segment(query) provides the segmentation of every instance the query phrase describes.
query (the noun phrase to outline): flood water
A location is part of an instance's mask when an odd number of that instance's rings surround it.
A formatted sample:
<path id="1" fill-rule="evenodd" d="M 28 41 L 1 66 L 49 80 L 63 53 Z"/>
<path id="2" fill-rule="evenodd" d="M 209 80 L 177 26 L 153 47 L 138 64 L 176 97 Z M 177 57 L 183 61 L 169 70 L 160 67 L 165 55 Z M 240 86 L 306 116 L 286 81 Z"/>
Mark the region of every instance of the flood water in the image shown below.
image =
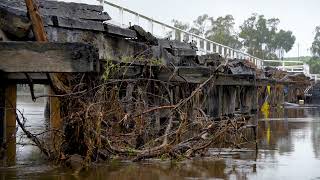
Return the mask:
<path id="1" fill-rule="evenodd" d="M 270 118 L 260 118 L 258 135 L 259 139 L 259 150 L 257 154 L 254 150 L 247 149 L 230 152 L 228 149 L 222 153 L 217 157 L 205 158 L 175 162 L 156 160 L 138 163 L 112 161 L 108 164 L 98 165 L 90 170 L 79 174 L 74 174 L 73 171 L 59 168 L 51 165 L 44 161 L 35 147 L 22 144 L 17 145 L 17 158 L 16 166 L 5 168 L 0 168 L 0 179 L 109 179 L 117 179 L 124 180 L 139 179 L 143 180 L 182 179 L 287 179 L 320 179 L 320 107 L 316 106 L 280 108 L 276 110 L 277 112 L 270 113 Z M 32 103 L 21 97 L 18 102 L 18 108 L 23 109 L 26 116 L 29 119 L 28 124 L 33 131 L 39 131 L 45 127 L 45 121 L 43 117 L 44 101 L 37 103 Z M 18 131 L 17 142 L 25 142 L 25 138 L 20 136 Z M 210 152 L 215 153 L 214 148 Z"/>

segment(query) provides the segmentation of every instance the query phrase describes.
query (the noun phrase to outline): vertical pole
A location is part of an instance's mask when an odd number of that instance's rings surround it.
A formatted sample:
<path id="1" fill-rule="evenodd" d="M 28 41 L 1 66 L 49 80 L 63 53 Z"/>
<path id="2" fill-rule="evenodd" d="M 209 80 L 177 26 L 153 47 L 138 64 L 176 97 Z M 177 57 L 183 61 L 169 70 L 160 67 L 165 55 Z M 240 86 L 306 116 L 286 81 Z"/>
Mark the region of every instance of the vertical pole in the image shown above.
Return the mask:
<path id="1" fill-rule="evenodd" d="M 164 26 L 162 26 L 162 31 L 163 37 L 166 37 L 167 33 L 166 35 L 166 27 Z"/>
<path id="2" fill-rule="evenodd" d="M 219 50 L 219 45 L 216 44 L 216 53 L 220 53 Z"/>
<path id="3" fill-rule="evenodd" d="M 201 42 L 199 38 L 197 38 L 197 47 L 200 51 L 201 46 L 200 42 Z"/>
<path id="4" fill-rule="evenodd" d="M 184 42 L 184 32 L 180 32 L 180 41 L 183 42 Z"/>
<path id="5" fill-rule="evenodd" d="M 210 53 L 213 53 L 214 52 L 213 48 L 214 50 L 213 46 L 213 43 L 210 43 Z"/>
<path id="6" fill-rule="evenodd" d="M 173 28 L 172 35 L 172 40 L 175 40 L 176 32 L 175 28 L 174 30 Z"/>
<path id="7" fill-rule="evenodd" d="M 135 21 L 136 25 L 140 25 L 140 18 L 139 14 L 136 14 L 135 20 L 136 22 Z"/>
<path id="8" fill-rule="evenodd" d="M 0 133 L 1 138 L 0 140 L 1 144 L 0 149 L 4 156 L 3 157 L 5 161 L 6 165 L 11 166 L 15 165 L 16 153 L 16 97 L 17 99 L 16 85 L 14 84 L 1 84 L 0 91 L 0 129 Z"/>
<path id="9" fill-rule="evenodd" d="M 0 146 L 1 144 L 0 148 L 1 152 L 3 149 L 2 149 L 5 142 L 5 124 L 6 126 L 5 119 L 5 87 L 2 85 L 0 85 Z"/>
<path id="10" fill-rule="evenodd" d="M 16 155 L 16 111 L 17 91 L 16 84 L 11 84 L 6 87 L 5 92 L 5 115 L 6 133 L 7 152 L 6 150 L 7 164 L 8 166 L 12 166 L 15 165 Z"/>
<path id="11" fill-rule="evenodd" d="M 154 34 L 153 29 L 154 31 L 153 26 L 153 20 L 149 20 L 149 32 L 153 35 Z"/>
<path id="12" fill-rule="evenodd" d="M 221 54 L 224 58 L 225 54 L 225 48 L 223 46 L 221 49 Z"/>
<path id="13" fill-rule="evenodd" d="M 207 50 L 208 50 L 207 46 L 207 42 L 208 41 L 204 40 L 204 50 L 205 54 L 207 54 Z"/>
<path id="14" fill-rule="evenodd" d="M 59 130 L 62 128 L 62 124 L 60 112 L 60 102 L 59 98 L 55 97 L 49 97 L 50 109 L 50 128 L 55 130 Z M 54 150 L 58 151 L 60 147 L 60 139 L 58 135 L 53 131 L 51 135 L 52 141 L 53 146 Z M 50 87 L 49 89 L 49 94 L 54 95 L 54 93 L 52 89 Z"/>
<path id="15" fill-rule="evenodd" d="M 253 94 L 252 92 L 252 108 L 251 110 L 254 115 L 258 110 L 259 106 L 258 108 L 258 88 L 256 84 L 252 87 Z"/>
<path id="16" fill-rule="evenodd" d="M 223 115 L 224 112 L 223 111 L 224 102 L 223 101 L 223 94 L 224 96 L 223 90 L 223 86 L 221 85 L 216 87 L 218 88 L 218 100 L 219 104 L 218 111 L 218 115 L 219 117 Z"/>
<path id="17" fill-rule="evenodd" d="M 193 41 L 193 36 L 191 34 L 189 37 L 189 43 L 192 43 Z"/>
<path id="18" fill-rule="evenodd" d="M 6 131 L 5 114 L 5 88 L 2 83 L 1 85 L 0 83 L 0 153 L 1 151 L 0 158 L 1 166 L 5 166 L 6 165 L 5 161 L 6 155 L 6 147 L 5 145 L 6 141 L 5 137 L 6 139 L 5 129 Z M 2 79 L 1 80 L 2 82 Z"/>
<path id="19" fill-rule="evenodd" d="M 120 27 L 123 27 L 124 23 L 124 19 L 123 14 L 124 16 L 123 12 L 124 14 L 123 8 L 119 8 L 119 17 Z"/>

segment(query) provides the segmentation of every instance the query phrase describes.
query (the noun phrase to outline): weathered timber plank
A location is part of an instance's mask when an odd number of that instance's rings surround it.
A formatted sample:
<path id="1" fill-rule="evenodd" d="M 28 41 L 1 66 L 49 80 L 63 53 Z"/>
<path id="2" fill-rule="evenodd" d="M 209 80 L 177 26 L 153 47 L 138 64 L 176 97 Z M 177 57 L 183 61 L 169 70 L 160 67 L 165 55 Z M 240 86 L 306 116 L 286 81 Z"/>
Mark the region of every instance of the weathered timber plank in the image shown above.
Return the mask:
<path id="1" fill-rule="evenodd" d="M 160 39 L 158 40 L 159 44 L 160 45 L 164 48 L 168 48 L 181 49 L 192 49 L 196 51 L 197 49 L 198 48 L 193 45 L 194 44 L 182 42 L 175 40 L 171 41 L 171 40 L 164 39 Z"/>
<path id="2" fill-rule="evenodd" d="M 4 79 L 3 81 L 7 81 L 11 83 L 18 84 L 28 84 L 30 82 L 27 78 L 25 74 L 26 73 L 6 73 L 2 75 Z M 28 74 L 30 78 L 34 84 L 49 84 L 48 78 L 47 77 L 45 73 L 28 73 Z"/>
<path id="3" fill-rule="evenodd" d="M 63 17 L 76 18 L 87 20 L 104 21 L 110 20 L 111 18 L 107 12 L 103 12 L 103 6 L 90 5 L 81 3 L 69 3 L 65 2 L 47 1 L 41 1 L 39 4 L 40 12 L 44 14 L 45 15 L 51 15 Z"/>
<path id="4" fill-rule="evenodd" d="M 71 3 L 54 1 L 40 0 L 42 1 L 38 1 L 40 14 L 50 16 L 55 16 L 71 18 L 78 19 L 90 20 L 99 21 L 106 21 L 111 19 L 107 12 L 103 12 L 103 7 L 101 6 L 84 4 L 82 3 Z M 18 8 L 24 11 L 26 11 L 26 6 L 24 0 L 2 0 L 0 3 L 6 6 Z"/>
<path id="5" fill-rule="evenodd" d="M 174 49 L 173 52 L 174 55 L 177 56 L 196 56 L 196 53 L 197 51 L 193 49 Z"/>
<path id="6" fill-rule="evenodd" d="M 19 39 L 26 37 L 30 31 L 31 23 L 28 17 L 26 12 L 20 9 L 3 6 L 0 1 L 0 28 L 2 29 L 7 33 Z M 43 20 L 45 26 L 50 26 L 67 28 L 74 29 L 92 30 L 101 31 L 105 31 L 103 23 L 99 21 L 88 20 L 76 18 L 66 17 L 58 15 L 54 15 L 40 14 Z"/>
<path id="7" fill-rule="evenodd" d="M 132 30 L 128 29 L 121 28 L 117 26 L 115 26 L 111 24 L 104 24 L 105 32 L 107 32 L 109 34 L 118 36 L 128 38 L 136 38 L 137 36 L 136 32 Z"/>
<path id="8" fill-rule="evenodd" d="M 50 26 L 67 28 L 74 29 L 92 30 L 99 31 L 105 31 L 105 29 L 102 22 L 93 21 L 87 20 L 75 19 L 63 17 L 55 16 L 45 16 L 44 19 L 46 26 Z"/>
<path id="9" fill-rule="evenodd" d="M 83 44 L 79 43 L 56 43 L 22 42 L 0 42 L 0 71 L 9 73 L 20 72 L 50 72 L 54 73 L 71 72 L 90 72 L 97 71 L 98 63 L 98 54 L 97 49 L 90 45 Z"/>
<path id="10" fill-rule="evenodd" d="M 31 21 L 33 32 L 34 35 L 37 41 L 46 42 L 48 42 L 47 36 L 44 28 L 44 24 L 41 16 L 38 10 L 38 7 L 34 0 L 25 0 L 27 8 L 27 11 L 29 15 Z"/>
<path id="11" fill-rule="evenodd" d="M 163 81 L 180 82 L 186 82 L 191 83 L 200 84 L 204 82 L 213 74 L 213 70 L 207 67 L 203 67 L 200 66 L 196 67 L 175 67 L 179 70 L 174 74 L 173 75 L 173 71 L 168 69 L 162 69 L 158 76 L 159 79 Z M 214 84 L 217 85 L 235 85 L 250 86 L 254 86 L 255 84 L 253 79 L 248 77 L 249 76 L 234 75 L 222 74 L 218 74 Z"/>

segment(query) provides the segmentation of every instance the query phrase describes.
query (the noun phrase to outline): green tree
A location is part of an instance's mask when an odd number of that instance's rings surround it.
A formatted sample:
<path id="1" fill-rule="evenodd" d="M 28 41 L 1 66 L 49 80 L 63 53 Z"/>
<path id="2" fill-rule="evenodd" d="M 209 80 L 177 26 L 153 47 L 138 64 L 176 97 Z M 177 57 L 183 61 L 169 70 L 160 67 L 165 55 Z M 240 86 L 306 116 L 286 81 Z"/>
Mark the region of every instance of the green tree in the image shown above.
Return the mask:
<path id="1" fill-rule="evenodd" d="M 194 22 L 193 20 L 193 25 L 189 31 L 191 33 L 202 36 L 205 36 L 206 33 L 210 27 L 211 25 L 212 27 L 212 17 L 210 17 L 206 14 L 205 14 L 201 16 L 199 16 Z"/>
<path id="2" fill-rule="evenodd" d="M 315 29 L 315 35 L 314 40 L 312 44 L 311 51 L 313 55 L 314 56 L 319 58 L 320 56 L 320 26 L 317 26 Z"/>
<path id="3" fill-rule="evenodd" d="M 248 53 L 261 58 L 266 59 L 276 59 L 282 57 L 284 51 L 287 52 L 291 50 L 294 44 L 296 39 L 292 32 L 283 30 L 278 31 L 278 27 L 280 20 L 276 18 L 267 19 L 262 15 L 254 14 L 246 20 L 244 22 L 240 27 L 241 32 L 240 32 L 239 36 L 244 39 L 244 44 L 248 49 Z"/>
<path id="4" fill-rule="evenodd" d="M 211 27 L 206 33 L 206 37 L 211 40 L 219 43 L 225 45 L 229 46 L 233 48 L 239 49 L 242 47 L 242 43 L 239 40 L 238 35 L 235 31 L 234 28 L 235 22 L 234 24 L 234 19 L 232 15 L 227 15 L 224 17 L 219 17 L 216 19 L 211 18 L 211 22 L 212 26 Z"/>
<path id="5" fill-rule="evenodd" d="M 308 62 L 309 66 L 310 66 L 310 70 L 312 74 L 320 74 L 320 26 L 317 26 L 315 29 L 315 34 L 313 42 L 311 47 L 311 51 L 313 56 Z"/>
<path id="6" fill-rule="evenodd" d="M 208 39 L 221 44 L 235 48 L 241 48 L 242 46 L 241 42 L 239 41 L 238 36 L 234 29 L 234 25 L 235 25 L 233 16 L 231 15 L 227 15 L 224 17 L 219 17 L 216 19 L 212 18 L 214 17 L 209 17 L 207 14 L 203 14 L 205 15 L 200 16 L 194 21 L 192 27 L 187 24 L 176 20 L 173 20 L 174 26 L 178 28 L 200 36 L 203 36 Z M 180 35 L 180 34 L 176 32 L 176 36 L 177 34 L 179 39 Z"/>

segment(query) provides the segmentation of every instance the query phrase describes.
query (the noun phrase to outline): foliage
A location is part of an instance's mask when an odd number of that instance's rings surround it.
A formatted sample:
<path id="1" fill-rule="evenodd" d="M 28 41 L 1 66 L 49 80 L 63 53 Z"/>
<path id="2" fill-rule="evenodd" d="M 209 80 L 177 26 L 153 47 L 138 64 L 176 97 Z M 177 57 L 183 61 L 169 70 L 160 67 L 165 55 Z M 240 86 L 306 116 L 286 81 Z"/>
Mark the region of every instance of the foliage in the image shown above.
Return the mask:
<path id="1" fill-rule="evenodd" d="M 173 20 L 174 26 L 180 29 L 205 37 L 210 40 L 236 49 L 240 49 L 244 47 L 251 54 L 258 57 L 265 59 L 277 59 L 283 57 L 284 52 L 287 52 L 291 50 L 294 44 L 296 39 L 292 32 L 283 30 L 282 29 L 278 30 L 278 26 L 281 21 L 277 18 L 273 18 L 267 19 L 262 15 L 254 14 L 246 20 L 244 22 L 240 27 L 240 32 L 235 32 L 235 24 L 233 15 L 228 15 L 216 18 L 210 17 L 209 15 L 205 14 L 196 19 L 191 26 L 188 24 L 175 20 Z M 180 32 L 176 32 L 175 34 L 178 39 L 181 38 Z M 242 41 L 239 39 L 243 39 Z M 319 45 L 320 48 L 320 42 Z"/>
<path id="2" fill-rule="evenodd" d="M 116 72 L 120 67 L 120 65 L 118 64 L 113 63 L 111 60 L 106 60 L 104 66 L 104 73 L 103 71 L 102 79 L 105 81 L 109 80 L 112 76 L 114 72 Z"/>
<path id="3" fill-rule="evenodd" d="M 315 57 L 315 56 L 311 58 L 308 62 L 308 63 L 310 67 L 310 73 L 313 74 L 320 74 L 320 59 L 319 57 Z"/>
<path id="4" fill-rule="evenodd" d="M 244 44 L 248 49 L 248 53 L 249 53 L 260 58 L 267 59 L 273 59 L 282 58 L 284 51 L 287 52 L 291 50 L 294 44 L 296 39 L 292 32 L 283 30 L 278 31 L 278 27 L 280 20 L 276 18 L 267 19 L 262 15 L 254 14 L 246 20 L 244 22 L 240 27 L 241 30 L 239 36 L 244 39 Z"/>
<path id="5" fill-rule="evenodd" d="M 237 34 L 234 29 L 234 25 L 235 25 L 233 16 L 231 15 L 227 15 L 224 17 L 218 17 L 218 18 L 214 20 L 212 17 L 212 28 L 208 31 L 206 33 L 207 38 L 214 41 L 237 49 L 241 48 L 242 44 L 240 42 Z"/>
<path id="6" fill-rule="evenodd" d="M 311 50 L 312 54 L 316 57 L 320 57 L 320 26 L 317 26 L 315 30 L 315 35 L 314 40 L 312 44 Z"/>
<path id="7" fill-rule="evenodd" d="M 308 61 L 309 67 L 310 65 L 310 70 L 312 74 L 320 74 L 320 26 L 317 26 L 315 29 L 315 34 L 313 42 L 311 47 L 311 51 L 313 55 L 313 57 Z"/>
<path id="8" fill-rule="evenodd" d="M 192 26 L 189 25 L 185 23 L 175 20 L 173 20 L 174 26 L 178 28 L 200 36 L 206 37 L 208 39 L 216 42 L 222 44 L 235 48 L 241 48 L 242 45 L 238 39 L 238 36 L 234 29 L 234 25 L 235 25 L 233 16 L 231 15 L 227 15 L 224 17 L 219 17 L 215 19 L 211 17 L 206 14 L 205 14 L 201 16 L 200 16 L 194 21 Z M 180 37 L 180 36 L 179 32 L 176 32 L 176 37 Z"/>

